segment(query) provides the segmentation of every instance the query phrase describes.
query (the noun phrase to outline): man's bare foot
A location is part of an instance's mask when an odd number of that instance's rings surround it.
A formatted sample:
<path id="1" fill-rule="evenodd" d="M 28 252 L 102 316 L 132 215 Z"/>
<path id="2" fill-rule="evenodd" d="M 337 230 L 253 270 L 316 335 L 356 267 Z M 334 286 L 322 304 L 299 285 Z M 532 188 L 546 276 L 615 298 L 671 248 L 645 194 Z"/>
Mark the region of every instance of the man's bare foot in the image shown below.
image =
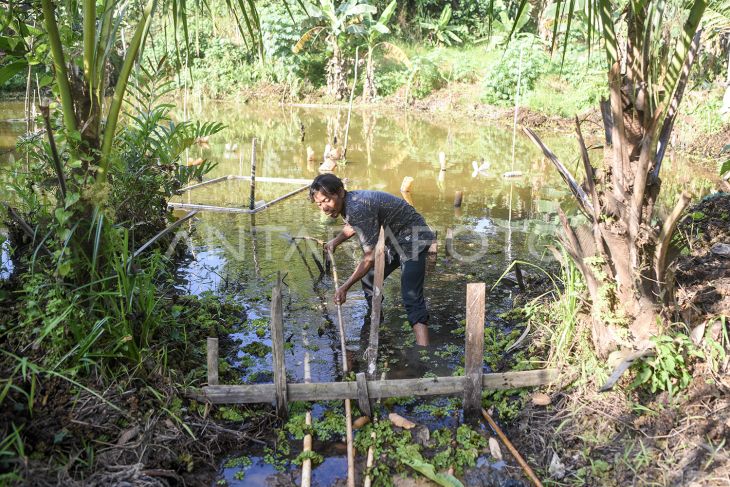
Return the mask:
<path id="1" fill-rule="evenodd" d="M 429 337 L 428 328 L 426 324 L 420 323 L 416 323 L 413 327 L 413 332 L 414 330 L 416 344 L 420 346 L 429 346 Z"/>

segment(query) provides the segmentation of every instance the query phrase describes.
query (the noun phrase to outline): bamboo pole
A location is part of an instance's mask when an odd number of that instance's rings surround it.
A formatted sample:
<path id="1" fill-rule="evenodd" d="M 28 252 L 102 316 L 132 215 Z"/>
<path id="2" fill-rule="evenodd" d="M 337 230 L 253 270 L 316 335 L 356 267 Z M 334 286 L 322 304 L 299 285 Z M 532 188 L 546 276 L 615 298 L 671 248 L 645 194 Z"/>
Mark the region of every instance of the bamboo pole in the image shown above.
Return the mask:
<path id="1" fill-rule="evenodd" d="M 494 430 L 510 452 L 533 484 L 537 487 L 542 487 L 541 481 L 537 477 L 533 471 L 502 430 L 491 417 L 487 411 L 482 408 L 481 413 L 484 419 L 489 423 L 490 427 Z"/>
<path id="2" fill-rule="evenodd" d="M 255 205 L 255 196 L 256 174 L 256 138 L 252 138 L 251 159 L 251 177 L 250 188 L 249 209 L 254 211 Z"/>
<path id="3" fill-rule="evenodd" d="M 279 202 L 297 194 L 309 188 L 309 184 L 279 197 L 271 201 L 261 204 L 253 209 L 232 207 L 224 207 L 212 205 L 195 204 L 189 203 L 168 202 L 168 207 L 186 209 L 195 209 L 205 211 L 250 214 L 255 214 Z"/>
<path id="4" fill-rule="evenodd" d="M 305 427 L 307 432 L 303 439 L 303 452 L 308 452 L 312 451 L 312 436 L 310 432 L 312 423 L 311 409 L 308 408 L 305 414 Z M 303 330 L 304 360 L 304 383 L 311 383 L 311 373 L 309 359 L 308 341 L 306 333 Z M 311 485 L 312 463 L 311 458 L 304 458 L 302 465 L 302 474 L 301 487 L 310 487 Z"/>
<path id="5" fill-rule="evenodd" d="M 354 457 L 353 436 L 352 421 L 351 404 L 350 399 L 345 399 L 346 431 L 348 465 L 347 472 L 347 487 L 355 487 L 354 476 Z M 349 369 L 347 361 L 344 322 L 343 323 L 341 304 L 336 303 L 337 309 L 337 314 L 340 337 L 341 353 L 343 374 L 347 375 Z M 337 270 L 333 254 L 329 249 L 328 254 L 331 265 L 335 289 L 339 288 Z"/>
<path id="6" fill-rule="evenodd" d="M 357 81 L 358 63 L 359 46 L 356 47 L 354 70 L 354 75 L 353 84 L 350 95 L 348 111 L 347 120 L 345 130 L 344 146 L 343 151 L 343 158 L 346 162 L 346 158 L 348 146 L 348 140 L 350 123 L 351 119 L 351 115 L 353 104 L 353 99 Z"/>
<path id="7" fill-rule="evenodd" d="M 192 210 L 184 216 L 171 224 L 167 227 L 158 233 L 146 242 L 134 252 L 132 257 L 135 258 L 137 257 L 145 250 L 155 242 L 165 235 L 169 233 L 176 228 L 186 221 L 190 219 L 197 214 L 200 210 Z"/>
<path id="8" fill-rule="evenodd" d="M 368 449 L 366 463 L 366 472 L 369 472 L 372 468 L 374 464 L 374 442 L 370 445 Z M 369 473 L 367 473 L 364 480 L 363 487 L 371 487 L 372 481 Z M 375 440 L 377 436 L 374 430 L 371 433 L 371 439 Z M 384 370 L 381 375 L 381 380 L 385 380 L 386 373 Z M 373 420 L 376 424 L 378 420 L 377 415 L 373 414 Z M 378 399 L 377 403 L 380 404 L 380 399 Z M 384 368 L 387 369 L 387 362 Z"/>

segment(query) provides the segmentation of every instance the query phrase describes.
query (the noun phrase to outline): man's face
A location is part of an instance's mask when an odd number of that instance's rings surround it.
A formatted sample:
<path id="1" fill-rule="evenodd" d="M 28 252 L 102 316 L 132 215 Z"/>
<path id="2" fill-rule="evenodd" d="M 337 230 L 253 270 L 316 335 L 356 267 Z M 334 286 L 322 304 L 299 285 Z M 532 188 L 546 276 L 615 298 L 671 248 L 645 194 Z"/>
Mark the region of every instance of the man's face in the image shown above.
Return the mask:
<path id="1" fill-rule="evenodd" d="M 343 195 L 339 194 L 333 195 L 328 195 L 324 194 L 320 191 L 316 191 L 313 196 L 314 201 L 322 212 L 332 218 L 338 217 L 341 213 L 343 206 Z"/>

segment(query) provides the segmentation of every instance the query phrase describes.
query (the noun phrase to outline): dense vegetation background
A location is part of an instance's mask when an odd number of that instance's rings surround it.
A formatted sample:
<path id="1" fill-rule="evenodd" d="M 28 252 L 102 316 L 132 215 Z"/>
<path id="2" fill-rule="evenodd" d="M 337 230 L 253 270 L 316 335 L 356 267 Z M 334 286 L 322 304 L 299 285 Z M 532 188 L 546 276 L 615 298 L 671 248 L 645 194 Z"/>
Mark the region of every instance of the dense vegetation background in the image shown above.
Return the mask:
<path id="1" fill-rule="evenodd" d="M 543 429 L 528 447 L 540 461 L 541 474 L 558 476 L 551 466 L 568 464 L 570 480 L 603 482 L 619 471 L 624 479 L 657 478 L 685 453 L 663 442 L 665 423 L 684 433 L 692 420 L 687 411 L 707 406 L 713 423 L 724 424 L 728 338 L 723 310 L 686 317 L 663 302 L 671 297 L 663 281 L 644 274 L 626 287 L 647 292 L 658 329 L 650 341 L 653 355 L 635 359 L 625 390 L 597 398 L 595 391 L 609 371 L 602 346 L 590 330 L 601 318 L 628 334 L 629 321 L 611 278 L 617 266 L 638 272 L 650 266 L 663 276 L 671 258 L 654 265 L 656 249 L 669 242 L 685 248 L 683 258 L 715 263 L 709 249 L 727 236 L 727 197 L 704 201 L 688 215 L 658 216 L 651 213 L 660 185 L 646 179 L 649 161 L 661 167 L 659 121 L 674 121 L 669 102 L 684 97 L 674 131 L 682 138 L 707 142 L 707 151 L 725 174 L 729 168 L 720 152 L 727 139 L 730 102 L 730 25 L 727 2 L 621 2 L 571 0 L 567 2 L 439 1 L 373 2 L 135 1 L 123 5 L 111 0 L 56 3 L 45 0 L 3 6 L 0 12 L 0 89 L 21 95 L 40 129 L 21 136 L 2 178 L 7 231 L 1 241 L 14 263 L 10 277 L 0 281 L 1 382 L 0 469 L 1 481 L 104 485 L 114 481 L 194 482 L 217 468 L 216 455 L 233 443 L 256 440 L 269 420 L 268 413 L 232 408 L 211 408 L 185 397 L 185 389 L 203 384 L 203 336 L 228 334 L 231 323 L 244 323 L 242 309 L 220 296 L 181 296 L 174 288 L 175 256 L 162 254 L 172 238 L 162 239 L 145 253 L 135 251 L 172 221 L 166 201 L 182 186 L 207 174 L 212 164 L 186 165 L 184 150 L 225 128 L 220 124 L 172 120 L 170 100 L 182 92 L 185 96 L 253 100 L 346 102 L 354 85 L 357 103 L 483 114 L 516 104 L 564 118 L 596 108 L 603 98 L 614 97 L 612 122 L 636 116 L 606 147 L 633 143 L 626 157 L 635 178 L 617 180 L 608 156 L 600 179 L 586 161 L 586 186 L 601 185 L 592 203 L 582 201 L 598 232 L 629 222 L 631 263 L 579 253 L 566 222 L 557 298 L 548 302 L 534 298 L 515 313 L 541 329 L 531 353 L 579 370 Z M 727 430 L 705 422 L 689 439 L 704 442 L 686 464 L 705 471 L 723 454 Z M 554 461 L 539 449 L 545 437 L 556 437 L 560 450 L 575 446 L 573 458 Z M 501 396 L 485 400 L 518 418 L 514 399 Z M 603 423 L 619 414 L 629 415 L 610 427 L 624 427 L 620 443 Z M 694 32 L 704 29 L 694 63 L 686 63 Z M 607 204 L 619 183 L 626 186 L 616 209 Z M 709 274 L 685 278 L 684 285 L 718 277 Z M 582 409 L 587 402 L 600 412 L 586 420 Z M 522 415 L 537 413 L 521 394 Z M 609 462 L 623 455 L 624 463 L 613 472 Z M 175 443 L 174 450 L 147 447 Z M 225 382 L 241 379 L 232 372 Z"/>

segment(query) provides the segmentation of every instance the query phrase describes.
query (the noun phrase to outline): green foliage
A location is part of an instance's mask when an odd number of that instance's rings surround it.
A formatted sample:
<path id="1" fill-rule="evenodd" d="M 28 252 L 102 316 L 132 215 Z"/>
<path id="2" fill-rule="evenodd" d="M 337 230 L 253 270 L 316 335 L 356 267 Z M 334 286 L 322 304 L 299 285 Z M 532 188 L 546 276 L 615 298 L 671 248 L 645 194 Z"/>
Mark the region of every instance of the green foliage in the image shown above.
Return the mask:
<path id="1" fill-rule="evenodd" d="M 200 57 L 193 60 L 191 67 L 193 79 L 198 81 L 207 95 L 215 99 L 222 95 L 234 93 L 261 80 L 265 77 L 265 70 L 255 63 L 251 62 L 252 58 L 242 47 L 227 39 L 212 39 Z"/>
<path id="2" fill-rule="evenodd" d="M 725 161 L 720 164 L 720 175 L 723 177 L 727 177 L 730 173 L 730 156 Z M 730 154 L 730 144 L 725 145 L 722 151 L 722 154 Z"/>
<path id="3" fill-rule="evenodd" d="M 671 396 L 686 388 L 689 384 L 692 378 L 689 368 L 690 357 L 704 358 L 703 352 L 694 345 L 688 336 L 680 333 L 673 336 L 663 335 L 651 338 L 656 350 L 655 356 L 648 357 L 632 367 L 638 372 L 630 387 L 634 388 L 645 387 L 652 393 L 660 391 L 667 391 Z"/>
<path id="4" fill-rule="evenodd" d="M 455 43 L 460 45 L 463 41 L 458 34 L 464 35 L 465 27 L 451 24 L 452 12 L 452 6 L 447 3 L 444 7 L 438 19 L 434 21 L 421 21 L 419 26 L 427 32 L 428 39 L 435 45 L 445 45 L 450 46 Z"/>
<path id="5" fill-rule="evenodd" d="M 496 67 L 488 71 L 484 80 L 484 101 L 492 104 L 509 106 L 514 104 L 518 81 L 520 78 L 520 98 L 534 88 L 536 80 L 545 73 L 549 67 L 549 59 L 539 46 L 535 46 L 530 40 L 518 40 L 510 44 L 501 61 Z"/>
<path id="6" fill-rule="evenodd" d="M 473 40 L 479 38 L 486 37 L 489 33 L 490 15 L 493 19 L 503 6 L 498 0 L 474 0 L 466 2 L 460 2 L 453 6 L 452 22 L 455 24 L 463 27 L 462 37 L 466 40 Z"/>
<path id="7" fill-rule="evenodd" d="M 437 65 L 428 57 L 419 57 L 412 60 L 412 64 L 408 74 L 409 98 L 412 97 L 419 99 L 428 95 L 446 84 L 446 80 L 439 70 Z"/>

